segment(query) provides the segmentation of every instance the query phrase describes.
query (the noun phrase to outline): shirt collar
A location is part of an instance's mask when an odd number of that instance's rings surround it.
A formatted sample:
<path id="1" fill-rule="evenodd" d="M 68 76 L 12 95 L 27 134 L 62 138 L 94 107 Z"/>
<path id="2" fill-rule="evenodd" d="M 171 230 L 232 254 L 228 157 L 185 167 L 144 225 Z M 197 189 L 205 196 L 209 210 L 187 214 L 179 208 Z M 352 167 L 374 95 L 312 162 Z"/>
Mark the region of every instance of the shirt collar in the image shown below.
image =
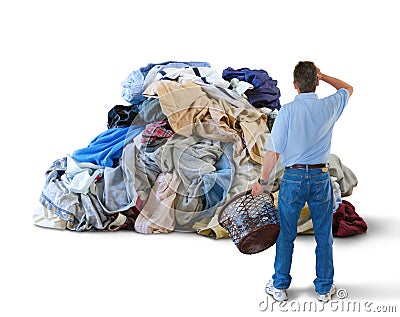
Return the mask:
<path id="1" fill-rule="evenodd" d="M 316 93 L 302 93 L 297 95 L 296 94 L 295 99 L 316 99 L 318 98 Z"/>

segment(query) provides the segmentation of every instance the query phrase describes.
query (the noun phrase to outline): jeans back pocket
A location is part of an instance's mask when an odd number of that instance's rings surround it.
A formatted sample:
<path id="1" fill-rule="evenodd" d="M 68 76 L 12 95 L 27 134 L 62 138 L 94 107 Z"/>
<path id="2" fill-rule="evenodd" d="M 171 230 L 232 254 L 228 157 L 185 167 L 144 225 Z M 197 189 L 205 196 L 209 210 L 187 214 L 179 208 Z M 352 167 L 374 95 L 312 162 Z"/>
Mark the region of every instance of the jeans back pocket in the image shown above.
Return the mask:
<path id="1" fill-rule="evenodd" d="M 290 203 L 294 202 L 298 200 L 300 195 L 302 182 L 297 180 L 291 180 L 283 178 L 280 185 L 281 197 L 281 199 L 289 203 Z"/>
<path id="2" fill-rule="evenodd" d="M 315 190 L 314 199 L 317 201 L 322 202 L 326 202 L 330 200 L 331 198 L 331 182 L 329 178 L 328 179 L 317 181 L 315 183 Z"/>

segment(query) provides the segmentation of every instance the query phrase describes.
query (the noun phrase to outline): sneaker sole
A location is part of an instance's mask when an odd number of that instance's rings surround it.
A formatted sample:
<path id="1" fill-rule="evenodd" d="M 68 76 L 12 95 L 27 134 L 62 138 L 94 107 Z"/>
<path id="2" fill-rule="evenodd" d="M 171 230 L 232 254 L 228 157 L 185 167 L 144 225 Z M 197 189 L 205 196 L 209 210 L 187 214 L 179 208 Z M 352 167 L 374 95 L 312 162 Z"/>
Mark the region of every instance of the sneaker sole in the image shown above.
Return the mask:
<path id="1" fill-rule="evenodd" d="M 333 285 L 330 290 L 329 292 L 330 296 L 331 297 L 336 293 L 336 287 L 337 286 Z M 332 299 L 330 298 L 328 299 L 319 298 L 318 296 L 318 300 L 322 302 L 327 302 L 331 300 Z"/>
<path id="2" fill-rule="evenodd" d="M 275 300 L 280 302 L 285 301 L 287 301 L 288 298 L 287 297 L 283 299 L 276 298 L 275 296 L 275 292 L 268 287 L 265 288 L 266 293 L 272 296 Z"/>

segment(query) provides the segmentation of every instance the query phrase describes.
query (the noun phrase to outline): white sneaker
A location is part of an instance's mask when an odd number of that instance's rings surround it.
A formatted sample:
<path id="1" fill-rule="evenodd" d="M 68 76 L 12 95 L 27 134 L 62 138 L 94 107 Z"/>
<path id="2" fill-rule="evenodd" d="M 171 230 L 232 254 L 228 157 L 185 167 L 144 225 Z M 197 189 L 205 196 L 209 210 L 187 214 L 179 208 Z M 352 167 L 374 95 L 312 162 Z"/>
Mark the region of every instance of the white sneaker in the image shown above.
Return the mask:
<path id="1" fill-rule="evenodd" d="M 286 289 L 278 289 L 273 286 L 273 280 L 270 280 L 267 284 L 265 288 L 266 293 L 272 295 L 275 300 L 281 302 L 281 301 L 285 301 L 288 299 Z"/>
<path id="2" fill-rule="evenodd" d="M 333 284 L 329 292 L 324 294 L 318 294 L 318 300 L 323 302 L 327 302 L 331 300 L 332 295 L 334 295 L 336 291 L 336 288 L 334 284 Z"/>

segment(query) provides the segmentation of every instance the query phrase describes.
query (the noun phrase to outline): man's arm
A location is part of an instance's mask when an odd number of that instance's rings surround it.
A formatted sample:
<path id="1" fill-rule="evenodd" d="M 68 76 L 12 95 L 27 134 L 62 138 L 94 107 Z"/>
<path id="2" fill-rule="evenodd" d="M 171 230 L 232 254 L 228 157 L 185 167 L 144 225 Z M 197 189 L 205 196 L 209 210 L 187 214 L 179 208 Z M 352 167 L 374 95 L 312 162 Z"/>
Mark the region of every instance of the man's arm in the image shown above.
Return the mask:
<path id="1" fill-rule="evenodd" d="M 279 153 L 274 152 L 269 150 L 267 150 L 264 158 L 263 165 L 260 177 L 261 180 L 268 181 L 268 180 L 273 169 L 279 157 Z M 253 184 L 252 191 L 252 195 L 255 196 L 263 193 L 266 187 L 266 185 L 262 185 L 257 182 Z"/>
<path id="2" fill-rule="evenodd" d="M 338 90 L 339 89 L 344 88 L 347 90 L 348 90 L 350 96 L 352 95 L 353 91 L 353 87 L 350 85 L 341 80 L 331 76 L 321 73 L 320 69 L 317 66 L 317 77 L 321 80 L 331 85 Z"/>

